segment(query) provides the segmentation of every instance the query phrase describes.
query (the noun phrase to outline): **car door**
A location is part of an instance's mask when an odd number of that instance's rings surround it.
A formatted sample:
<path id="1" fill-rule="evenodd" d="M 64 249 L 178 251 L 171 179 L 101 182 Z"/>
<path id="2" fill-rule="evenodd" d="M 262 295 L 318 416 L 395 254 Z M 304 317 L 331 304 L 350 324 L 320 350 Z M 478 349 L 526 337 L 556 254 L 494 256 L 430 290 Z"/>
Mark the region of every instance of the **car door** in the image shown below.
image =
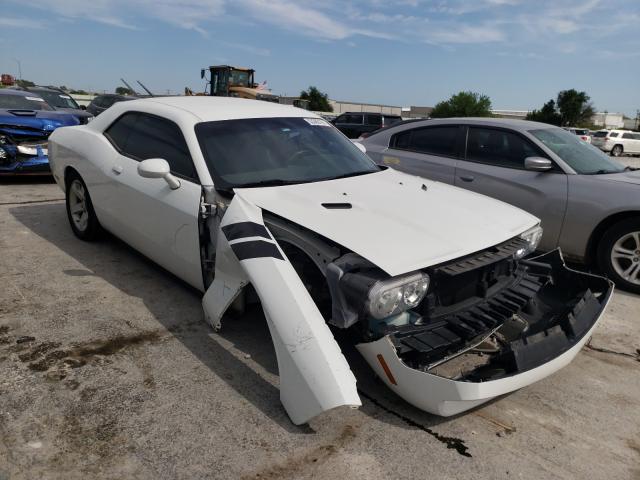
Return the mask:
<path id="1" fill-rule="evenodd" d="M 460 149 L 460 145 L 463 140 L 461 126 L 447 124 L 403 130 L 391 137 L 388 149 L 382 157 L 382 163 L 407 173 L 450 184 L 454 184 L 455 179 L 456 163 Z"/>
<path id="2" fill-rule="evenodd" d="M 109 215 L 115 219 L 115 234 L 148 257 L 197 288 L 203 288 L 200 252 L 198 217 L 202 192 L 189 150 L 184 137 L 178 125 L 168 119 L 140 112 L 127 112 L 116 120 L 104 133 L 116 150 L 110 173 L 110 183 L 112 194 L 108 205 Z M 173 191 L 165 180 L 144 178 L 138 174 L 137 169 L 140 161 L 151 158 L 162 158 L 169 163 L 172 174 L 180 179 L 180 187 Z"/>
<path id="3" fill-rule="evenodd" d="M 557 247 L 567 205 L 568 187 L 567 175 L 555 163 L 551 170 L 541 172 L 524 169 L 524 160 L 528 157 L 547 157 L 541 149 L 519 132 L 501 128 L 468 126 L 466 154 L 458 161 L 454 185 L 495 198 L 518 207 L 540 218 L 544 232 L 540 247 L 541 251 Z"/>

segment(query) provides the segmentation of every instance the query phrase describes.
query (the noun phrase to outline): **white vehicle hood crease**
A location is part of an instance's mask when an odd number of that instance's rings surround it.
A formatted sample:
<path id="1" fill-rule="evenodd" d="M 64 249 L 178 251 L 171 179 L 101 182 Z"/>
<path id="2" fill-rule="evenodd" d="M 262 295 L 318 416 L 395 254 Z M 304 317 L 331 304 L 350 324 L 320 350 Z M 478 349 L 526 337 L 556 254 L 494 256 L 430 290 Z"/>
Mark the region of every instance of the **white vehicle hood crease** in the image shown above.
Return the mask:
<path id="1" fill-rule="evenodd" d="M 277 215 L 313 231 L 362 256 L 393 276 L 438 264 L 491 247 L 517 235 L 540 222 L 537 218 L 513 206 L 479 194 L 389 169 L 381 172 L 335 180 L 285 186 L 236 189 L 237 194 L 264 210 Z M 326 209 L 322 203 L 350 203 L 352 208 Z"/>

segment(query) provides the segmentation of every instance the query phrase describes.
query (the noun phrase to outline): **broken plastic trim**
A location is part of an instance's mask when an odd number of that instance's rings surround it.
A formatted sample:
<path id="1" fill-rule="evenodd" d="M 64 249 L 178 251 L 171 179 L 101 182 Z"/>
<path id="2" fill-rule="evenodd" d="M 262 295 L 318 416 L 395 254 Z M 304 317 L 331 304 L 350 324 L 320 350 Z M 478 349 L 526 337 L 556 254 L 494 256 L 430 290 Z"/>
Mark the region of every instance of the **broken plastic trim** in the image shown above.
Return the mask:
<path id="1" fill-rule="evenodd" d="M 515 366 L 515 370 L 493 378 L 480 379 L 470 375 L 452 379 L 409 366 L 400 358 L 389 334 L 373 342 L 357 344 L 357 348 L 377 374 L 391 389 L 414 406 L 429 412 L 443 416 L 455 415 L 494 398 L 531 384 L 548 376 L 561 369 L 572 361 L 594 331 L 612 295 L 613 283 L 606 278 L 569 269 L 564 263 L 561 253 L 557 250 L 524 262 L 533 274 L 549 269 L 552 279 L 531 299 L 547 306 L 537 313 L 540 317 L 538 322 L 529 324 L 531 329 L 524 337 L 513 340 L 495 356 L 498 362 L 508 361 Z M 378 361 L 378 355 L 382 355 L 396 384 L 391 383 L 387 374 Z"/>

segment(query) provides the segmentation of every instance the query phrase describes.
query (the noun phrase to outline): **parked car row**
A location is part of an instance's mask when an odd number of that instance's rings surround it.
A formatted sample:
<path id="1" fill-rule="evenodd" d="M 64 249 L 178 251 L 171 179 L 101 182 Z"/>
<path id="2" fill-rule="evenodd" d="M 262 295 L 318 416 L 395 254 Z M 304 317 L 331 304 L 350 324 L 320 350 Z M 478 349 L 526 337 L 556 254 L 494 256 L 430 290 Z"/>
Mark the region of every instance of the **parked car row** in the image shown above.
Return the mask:
<path id="1" fill-rule="evenodd" d="M 138 97 L 113 94 L 106 94 L 95 97 L 86 109 L 78 104 L 71 96 L 61 89 L 50 86 L 35 86 L 12 89 L 0 89 L 0 175 L 23 175 L 27 174 L 42 175 L 50 173 L 47 139 L 56 128 L 63 126 L 84 125 L 115 103 L 134 99 Z"/>
<path id="2" fill-rule="evenodd" d="M 519 208 L 473 192 L 378 165 L 326 121 L 308 111 L 267 102 L 224 97 L 168 97 L 117 103 L 89 124 L 56 130 L 50 139 L 53 176 L 65 194 L 71 231 L 81 240 L 94 240 L 105 228 L 202 292 L 205 318 L 218 330 L 229 307 L 261 302 L 279 363 L 281 401 L 292 422 L 299 425 L 332 408 L 361 405 L 355 378 L 333 334 L 342 331 L 387 386 L 411 404 L 438 415 L 452 416 L 544 378 L 569 364 L 592 335 L 612 294 L 613 284 L 605 278 L 568 269 L 557 251 L 526 259 L 538 246 L 542 233 L 539 219 Z M 371 136 L 369 145 L 387 151 L 392 165 L 403 168 L 405 158 L 416 164 L 425 148 L 436 161 L 432 173 L 442 166 L 456 178 L 455 162 L 467 152 L 482 165 L 516 166 L 514 170 L 548 176 L 555 190 L 570 175 L 561 168 L 592 169 L 599 159 L 571 160 L 571 167 L 554 153 L 581 141 L 566 131 L 545 126 L 514 129 L 503 123 L 486 128 L 456 120 L 437 124 L 405 124 Z M 469 181 L 493 182 L 479 170 L 459 173 Z M 530 202 L 547 202 L 534 194 Z M 612 159 L 606 168 L 618 169 Z"/>
<path id="3" fill-rule="evenodd" d="M 563 129 L 545 124 L 520 120 L 459 118 L 453 119 L 405 122 L 380 131 L 361 141 L 370 157 L 379 164 L 490 196 L 526 210 L 541 219 L 544 233 L 539 247 L 544 250 L 560 247 L 565 255 L 573 260 L 597 266 L 621 287 L 640 293 L 640 172 L 625 166 Z"/>
<path id="4" fill-rule="evenodd" d="M 75 112 L 54 109 L 43 97 L 29 91 L 8 89 L 0 89 L 0 175 L 33 174 L 46 174 L 50 172 L 48 160 L 48 137 L 57 127 L 77 125 L 81 124 L 80 116 Z"/>

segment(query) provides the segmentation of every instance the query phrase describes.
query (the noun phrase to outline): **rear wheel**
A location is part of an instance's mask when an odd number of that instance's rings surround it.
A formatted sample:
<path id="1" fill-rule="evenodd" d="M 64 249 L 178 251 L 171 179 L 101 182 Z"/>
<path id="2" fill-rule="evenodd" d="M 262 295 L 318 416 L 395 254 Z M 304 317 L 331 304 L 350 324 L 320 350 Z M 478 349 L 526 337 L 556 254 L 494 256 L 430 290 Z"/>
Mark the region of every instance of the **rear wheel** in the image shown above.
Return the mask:
<path id="1" fill-rule="evenodd" d="M 615 157 L 618 157 L 622 155 L 623 151 L 623 149 L 621 145 L 616 145 L 612 148 L 611 153 L 611 155 Z"/>
<path id="2" fill-rule="evenodd" d="M 73 233 L 79 238 L 86 241 L 92 241 L 98 239 L 103 232 L 94 211 L 90 196 L 85 184 L 80 175 L 75 172 L 71 172 L 68 177 L 66 185 L 66 208 L 68 217 Z"/>
<path id="3" fill-rule="evenodd" d="M 619 222 L 609 229 L 604 235 L 599 245 L 598 256 L 600 267 L 616 284 L 620 288 L 640 294 L 640 218 L 634 218 Z"/>

